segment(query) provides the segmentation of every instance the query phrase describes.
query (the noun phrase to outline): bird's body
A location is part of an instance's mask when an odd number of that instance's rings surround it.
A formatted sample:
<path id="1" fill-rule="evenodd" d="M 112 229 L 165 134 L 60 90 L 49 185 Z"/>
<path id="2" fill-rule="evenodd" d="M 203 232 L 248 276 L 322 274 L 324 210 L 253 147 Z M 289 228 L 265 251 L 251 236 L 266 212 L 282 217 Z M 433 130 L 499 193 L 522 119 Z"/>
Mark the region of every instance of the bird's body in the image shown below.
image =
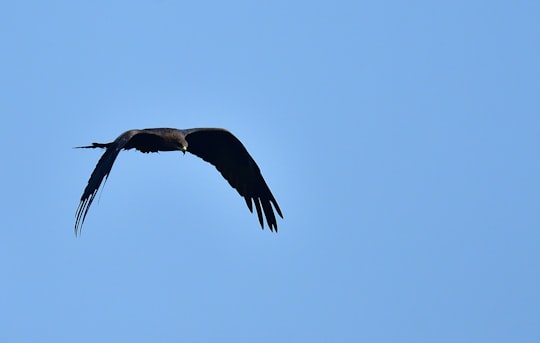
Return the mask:
<path id="1" fill-rule="evenodd" d="M 110 143 L 94 143 L 89 146 L 83 146 L 78 148 L 102 148 L 106 149 L 92 173 L 82 196 L 76 213 L 75 234 L 79 232 L 91 204 L 102 182 L 108 177 L 118 153 L 122 150 L 136 149 L 144 153 L 163 151 L 175 151 L 190 152 L 215 166 L 229 183 L 244 198 L 249 209 L 252 213 L 254 202 L 260 224 L 264 229 L 263 212 L 270 230 L 277 230 L 277 223 L 274 213 L 274 208 L 281 218 L 283 217 L 278 204 L 261 174 L 257 165 L 241 142 L 231 133 L 225 129 L 213 128 L 199 128 L 182 130 L 171 128 L 151 128 L 153 129 L 130 130 L 123 133 Z"/>

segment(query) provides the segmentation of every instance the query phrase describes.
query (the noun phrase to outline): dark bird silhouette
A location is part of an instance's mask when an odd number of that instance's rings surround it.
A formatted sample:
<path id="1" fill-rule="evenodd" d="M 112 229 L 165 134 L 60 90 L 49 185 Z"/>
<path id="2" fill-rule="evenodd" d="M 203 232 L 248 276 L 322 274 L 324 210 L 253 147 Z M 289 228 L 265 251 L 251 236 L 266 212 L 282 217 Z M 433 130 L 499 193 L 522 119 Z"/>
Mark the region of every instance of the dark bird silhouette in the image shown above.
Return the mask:
<path id="1" fill-rule="evenodd" d="M 145 153 L 164 151 L 176 151 L 189 152 L 212 164 L 238 193 L 244 198 L 248 208 L 252 213 L 254 202 L 260 225 L 264 230 L 263 211 L 270 230 L 277 232 L 277 223 L 274 208 L 282 219 L 283 217 L 280 208 L 264 179 L 259 168 L 242 143 L 231 133 L 225 129 L 215 128 L 197 128 L 184 130 L 171 128 L 152 128 L 154 129 L 130 130 L 123 133 L 110 143 L 93 143 L 89 146 L 82 146 L 76 148 L 106 148 L 92 173 L 82 196 L 76 213 L 75 228 L 75 234 L 80 233 L 84 220 L 102 182 L 107 179 L 116 158 L 121 150 L 135 149 Z"/>

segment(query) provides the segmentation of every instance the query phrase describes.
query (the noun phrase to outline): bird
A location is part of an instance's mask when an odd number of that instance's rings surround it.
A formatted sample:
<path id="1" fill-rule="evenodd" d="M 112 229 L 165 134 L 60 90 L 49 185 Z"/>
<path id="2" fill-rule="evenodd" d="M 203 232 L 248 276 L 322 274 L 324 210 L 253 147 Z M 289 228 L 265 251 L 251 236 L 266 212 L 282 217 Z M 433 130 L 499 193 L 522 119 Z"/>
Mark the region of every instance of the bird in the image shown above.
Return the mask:
<path id="1" fill-rule="evenodd" d="M 101 148 L 105 150 L 92 173 L 84 190 L 75 217 L 75 236 L 79 234 L 90 207 L 101 185 L 108 177 L 116 158 L 121 150 L 135 149 L 143 153 L 175 151 L 189 152 L 212 164 L 245 201 L 249 210 L 252 214 L 254 203 L 260 225 L 264 230 L 263 211 L 269 230 L 277 232 L 278 228 L 274 209 L 281 218 L 284 218 L 277 202 L 262 175 L 258 166 L 240 140 L 229 131 L 222 128 L 196 128 L 186 129 L 164 128 L 148 128 L 146 129 L 134 129 L 126 131 L 118 136 L 115 140 L 109 143 L 94 143 L 88 146 L 80 146 L 75 148 L 86 149 Z"/>

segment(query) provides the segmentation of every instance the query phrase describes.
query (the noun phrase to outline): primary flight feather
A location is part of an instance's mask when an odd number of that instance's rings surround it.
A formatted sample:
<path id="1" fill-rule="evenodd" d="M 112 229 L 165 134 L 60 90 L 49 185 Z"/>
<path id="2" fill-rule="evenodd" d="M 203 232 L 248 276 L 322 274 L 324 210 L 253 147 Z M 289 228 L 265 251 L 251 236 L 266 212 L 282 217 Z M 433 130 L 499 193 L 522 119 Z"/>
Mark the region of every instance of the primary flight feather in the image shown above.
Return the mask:
<path id="1" fill-rule="evenodd" d="M 76 213 L 75 228 L 75 234 L 79 233 L 89 209 L 102 182 L 107 179 L 116 158 L 121 150 L 135 149 L 145 153 L 163 151 L 176 151 L 189 152 L 212 164 L 238 193 L 244 198 L 249 209 L 252 213 L 254 204 L 261 227 L 264 228 L 263 213 L 271 231 L 277 231 L 277 224 L 274 209 L 282 219 L 283 217 L 278 204 L 261 174 L 260 169 L 241 142 L 231 133 L 225 129 L 215 128 L 197 128 L 184 130 L 171 128 L 151 128 L 153 129 L 130 130 L 123 133 L 110 143 L 93 143 L 89 146 L 82 146 L 77 148 L 102 148 L 106 149 L 92 173 L 82 196 Z"/>

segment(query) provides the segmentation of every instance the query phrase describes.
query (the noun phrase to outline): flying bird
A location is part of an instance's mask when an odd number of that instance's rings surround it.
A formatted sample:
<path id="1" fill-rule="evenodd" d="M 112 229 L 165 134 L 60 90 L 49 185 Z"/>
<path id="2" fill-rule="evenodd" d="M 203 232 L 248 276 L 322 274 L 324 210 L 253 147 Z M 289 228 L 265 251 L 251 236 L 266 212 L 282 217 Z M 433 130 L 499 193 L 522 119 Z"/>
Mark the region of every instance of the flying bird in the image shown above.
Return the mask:
<path id="1" fill-rule="evenodd" d="M 281 218 L 284 218 L 278 204 L 261 174 L 259 167 L 241 142 L 229 131 L 219 128 L 198 128 L 188 129 L 160 128 L 125 131 L 112 142 L 108 143 L 93 143 L 89 146 L 82 146 L 76 148 L 102 148 L 106 149 L 92 173 L 81 197 L 79 206 L 76 212 L 75 229 L 75 235 L 79 233 L 89 209 L 103 181 L 107 179 L 116 158 L 121 150 L 135 149 L 145 153 L 164 151 L 187 151 L 214 165 L 231 186 L 244 198 L 248 208 L 252 213 L 254 203 L 260 225 L 264 230 L 263 211 L 268 226 L 272 232 L 278 229 L 274 209 Z"/>

